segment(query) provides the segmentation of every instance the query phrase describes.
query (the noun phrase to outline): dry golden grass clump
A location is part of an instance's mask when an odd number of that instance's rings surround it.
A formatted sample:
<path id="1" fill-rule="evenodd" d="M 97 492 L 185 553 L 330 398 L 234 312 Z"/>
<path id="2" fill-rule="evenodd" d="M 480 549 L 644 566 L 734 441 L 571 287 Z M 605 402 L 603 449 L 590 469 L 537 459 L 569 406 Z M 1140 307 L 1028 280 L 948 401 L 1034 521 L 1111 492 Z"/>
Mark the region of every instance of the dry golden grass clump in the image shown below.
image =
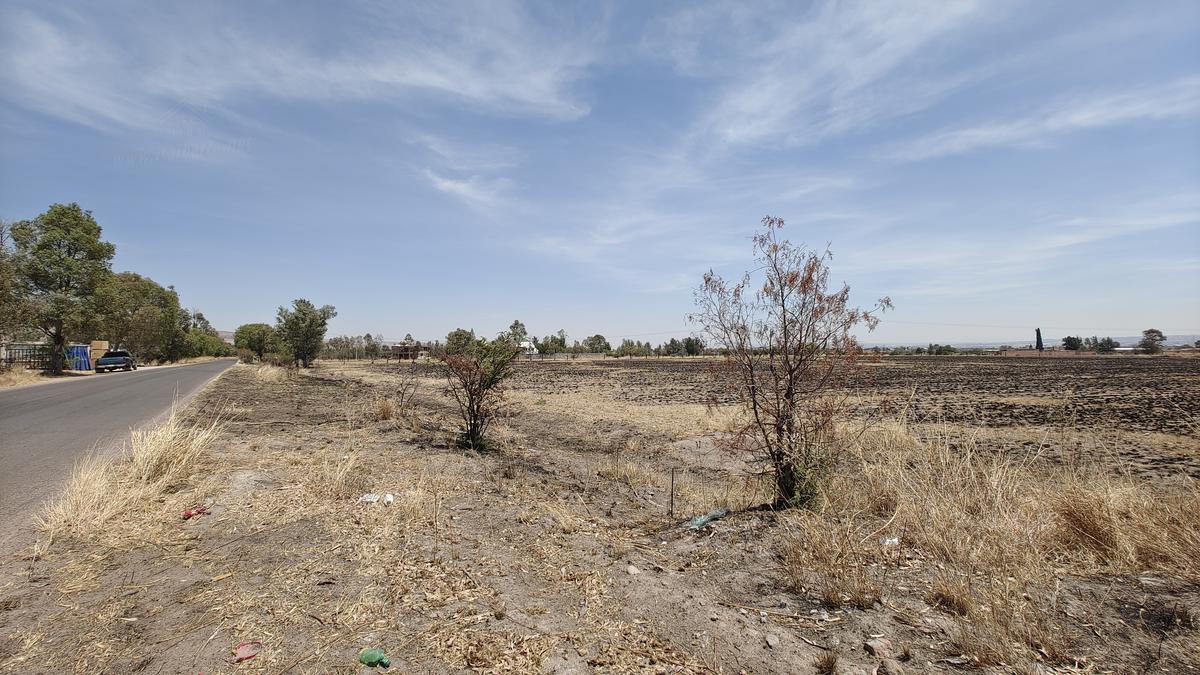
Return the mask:
<path id="1" fill-rule="evenodd" d="M 882 598 L 882 573 L 873 564 L 876 557 L 871 545 L 874 534 L 852 519 L 840 522 L 807 512 L 800 512 L 790 519 L 790 533 L 782 552 L 786 569 L 795 587 L 802 589 L 814 584 L 823 605 L 836 608 L 848 606 L 867 610 Z"/>
<path id="2" fill-rule="evenodd" d="M 815 589 L 826 604 L 866 606 L 885 593 L 889 559 L 901 546 L 933 561 L 940 569 L 925 597 L 928 603 L 961 618 L 957 647 L 981 664 L 1019 663 L 1035 659 L 1035 652 L 1055 660 L 1066 656 L 1066 637 L 1061 620 L 1052 614 L 1058 582 L 1064 572 L 1081 576 L 1159 571 L 1191 580 L 1200 579 L 1200 490 L 1194 482 L 1164 495 L 1130 475 L 1116 475 L 1099 467 L 1052 467 L 1036 461 L 981 451 L 969 437 L 918 439 L 899 424 L 877 428 L 857 440 L 850 459 L 827 488 L 820 513 L 795 513 L 783 552 L 789 574 L 797 588 Z M 864 514 L 880 525 L 868 526 L 858 521 Z"/>
<path id="3" fill-rule="evenodd" d="M 254 375 L 257 380 L 268 383 L 276 383 L 285 381 L 291 377 L 292 372 L 287 368 L 269 364 L 263 364 L 254 368 Z"/>
<path id="4" fill-rule="evenodd" d="M 366 474 L 362 468 L 357 466 L 356 453 L 348 452 L 339 456 L 326 452 L 322 457 L 320 469 L 310 474 L 309 486 L 316 494 L 335 499 L 340 499 L 360 496 L 370 489 Z"/>
<path id="5" fill-rule="evenodd" d="M 6 369 L 0 369 L 0 388 L 21 386 L 35 383 L 46 379 L 44 375 L 39 371 L 31 370 L 23 368 L 10 368 Z"/>
<path id="6" fill-rule="evenodd" d="M 383 421 L 390 420 L 396 415 L 397 405 L 392 399 L 384 397 L 377 397 L 374 402 L 371 411 L 371 416 L 374 421 Z"/>
<path id="7" fill-rule="evenodd" d="M 632 488 L 661 485 L 662 476 L 638 459 L 643 449 L 641 439 L 634 439 L 626 443 L 626 449 L 611 453 L 600 461 L 597 468 L 597 474 L 607 479 L 623 483 Z"/>
<path id="8" fill-rule="evenodd" d="M 211 443 L 222 431 L 223 423 L 219 420 L 203 424 L 187 423 L 173 411 L 167 420 L 154 428 L 133 431 L 121 454 L 113 458 L 106 458 L 94 453 L 87 455 L 75 467 L 61 495 L 49 503 L 38 516 L 39 527 L 47 537 L 39 543 L 39 550 L 44 551 L 57 539 L 67 535 L 86 538 L 98 535 L 119 535 L 110 524 L 132 513 L 145 513 L 144 505 L 172 491 L 197 472 Z"/>

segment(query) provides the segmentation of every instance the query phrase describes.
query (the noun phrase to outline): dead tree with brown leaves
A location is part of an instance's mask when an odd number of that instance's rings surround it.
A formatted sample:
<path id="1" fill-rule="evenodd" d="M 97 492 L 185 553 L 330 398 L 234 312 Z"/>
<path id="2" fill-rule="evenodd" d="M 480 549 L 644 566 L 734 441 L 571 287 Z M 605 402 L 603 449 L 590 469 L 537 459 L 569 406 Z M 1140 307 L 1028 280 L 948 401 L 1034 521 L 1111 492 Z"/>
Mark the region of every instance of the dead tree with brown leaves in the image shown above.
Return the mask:
<path id="1" fill-rule="evenodd" d="M 849 286 L 829 290 L 829 249 L 821 252 L 779 238 L 784 219 L 768 216 L 761 221 L 765 229 L 752 239 L 757 268 L 732 284 L 710 270 L 695 294 L 697 312 L 690 317 L 725 355 L 718 369 L 734 397 L 745 409 L 747 420 L 730 441 L 732 448 L 752 454 L 773 477 L 776 508 L 808 505 L 817 495 L 836 458 L 838 443 L 835 425 L 848 414 L 850 390 L 862 373 L 860 361 L 865 356 L 852 331 L 860 326 L 872 331 L 878 323 L 878 314 L 892 306 L 886 297 L 870 310 L 849 306 Z"/>

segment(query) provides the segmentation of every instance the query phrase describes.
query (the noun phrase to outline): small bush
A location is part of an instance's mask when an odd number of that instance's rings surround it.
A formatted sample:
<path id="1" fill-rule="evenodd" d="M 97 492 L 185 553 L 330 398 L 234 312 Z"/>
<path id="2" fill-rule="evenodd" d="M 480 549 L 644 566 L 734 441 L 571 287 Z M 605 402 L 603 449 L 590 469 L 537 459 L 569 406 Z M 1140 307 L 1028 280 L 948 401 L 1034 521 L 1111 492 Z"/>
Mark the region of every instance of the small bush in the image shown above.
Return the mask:
<path id="1" fill-rule="evenodd" d="M 513 373 L 512 363 L 520 353 L 519 349 L 506 339 L 498 338 L 494 340 L 476 339 L 465 346 L 460 353 L 447 353 L 443 358 L 446 368 L 447 392 L 457 404 L 464 427 L 459 438 L 459 445 L 479 451 L 485 447 L 484 435 L 490 422 L 503 411 L 505 401 L 503 384 Z"/>

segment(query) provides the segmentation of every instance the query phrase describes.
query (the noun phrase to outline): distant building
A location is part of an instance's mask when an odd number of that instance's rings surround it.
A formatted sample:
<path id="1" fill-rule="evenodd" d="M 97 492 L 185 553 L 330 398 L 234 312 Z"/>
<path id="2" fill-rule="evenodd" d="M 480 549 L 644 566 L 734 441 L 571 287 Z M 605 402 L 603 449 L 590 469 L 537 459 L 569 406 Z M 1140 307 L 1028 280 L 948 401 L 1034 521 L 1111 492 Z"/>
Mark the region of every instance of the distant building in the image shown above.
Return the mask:
<path id="1" fill-rule="evenodd" d="M 393 357 L 402 360 L 414 360 L 428 356 L 427 348 L 415 341 L 411 342 L 406 341 L 391 345 L 390 350 Z"/>
<path id="2" fill-rule="evenodd" d="M 526 339 L 521 341 L 519 346 L 523 355 L 530 356 L 536 355 L 538 351 L 534 343 L 531 339 Z"/>

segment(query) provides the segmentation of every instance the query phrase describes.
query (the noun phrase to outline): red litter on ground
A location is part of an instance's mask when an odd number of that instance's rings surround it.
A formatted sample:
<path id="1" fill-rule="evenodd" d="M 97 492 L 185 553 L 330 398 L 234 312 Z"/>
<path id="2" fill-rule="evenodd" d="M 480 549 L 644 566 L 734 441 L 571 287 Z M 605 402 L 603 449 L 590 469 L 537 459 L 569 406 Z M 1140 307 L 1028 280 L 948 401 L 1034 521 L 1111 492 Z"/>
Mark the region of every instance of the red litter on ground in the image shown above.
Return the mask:
<path id="1" fill-rule="evenodd" d="M 250 660 L 259 654 L 262 648 L 262 641 L 246 641 L 238 644 L 234 649 L 234 657 L 228 660 L 232 664 L 239 663 Z"/>
<path id="2" fill-rule="evenodd" d="M 185 510 L 182 516 L 184 520 L 188 520 L 194 517 L 211 513 L 207 506 L 201 505 L 194 508 Z"/>

